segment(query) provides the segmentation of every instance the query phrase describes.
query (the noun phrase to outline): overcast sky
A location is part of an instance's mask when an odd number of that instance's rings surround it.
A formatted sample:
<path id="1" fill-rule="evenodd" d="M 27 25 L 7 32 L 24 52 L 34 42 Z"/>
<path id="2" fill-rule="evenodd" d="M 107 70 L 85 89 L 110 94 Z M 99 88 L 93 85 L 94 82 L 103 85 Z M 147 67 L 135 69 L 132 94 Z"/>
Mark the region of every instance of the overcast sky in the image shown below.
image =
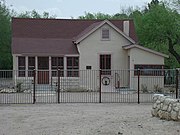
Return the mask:
<path id="1" fill-rule="evenodd" d="M 52 15 L 56 15 L 58 19 L 59 18 L 69 18 L 73 17 L 76 18 L 79 16 L 84 15 L 85 12 L 89 12 L 94 13 L 100 12 L 104 13 L 111 14 L 111 15 L 117 13 L 121 11 L 121 8 L 126 8 L 131 6 L 134 7 L 139 6 L 137 7 L 142 7 L 151 1 L 152 0 L 6 0 L 6 4 L 13 9 L 18 12 L 27 11 L 31 11 L 34 9 L 40 13 L 41 13 L 44 11 L 48 12 Z"/>

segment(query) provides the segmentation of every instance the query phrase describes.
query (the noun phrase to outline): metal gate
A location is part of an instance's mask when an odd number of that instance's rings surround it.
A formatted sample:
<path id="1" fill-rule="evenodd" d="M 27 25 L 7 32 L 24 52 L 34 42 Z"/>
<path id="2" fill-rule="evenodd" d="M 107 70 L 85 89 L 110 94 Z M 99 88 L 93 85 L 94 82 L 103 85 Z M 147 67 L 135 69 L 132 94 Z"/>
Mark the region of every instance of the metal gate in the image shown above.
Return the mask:
<path id="1" fill-rule="evenodd" d="M 179 71 L 170 69 L 162 70 L 111 70 L 107 71 L 95 70 L 66 70 L 68 71 L 60 70 L 55 70 L 51 71 L 47 70 L 21 71 L 0 71 L 0 104 L 17 104 L 21 103 L 25 104 L 32 103 L 145 103 L 152 102 L 152 98 L 155 93 L 159 93 L 177 98 L 179 97 L 178 92 L 179 75 Z M 46 83 L 39 83 L 39 76 L 43 82 L 43 77 L 46 81 Z"/>

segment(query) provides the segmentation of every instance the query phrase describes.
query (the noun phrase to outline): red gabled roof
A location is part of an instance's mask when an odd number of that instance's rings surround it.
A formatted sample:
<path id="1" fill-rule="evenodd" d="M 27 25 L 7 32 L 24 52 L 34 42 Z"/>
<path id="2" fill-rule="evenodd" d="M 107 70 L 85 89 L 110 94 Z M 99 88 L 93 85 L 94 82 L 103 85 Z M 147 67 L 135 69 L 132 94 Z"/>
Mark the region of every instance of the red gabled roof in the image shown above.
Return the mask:
<path id="1" fill-rule="evenodd" d="M 96 26 L 101 22 L 104 20 L 90 20 L 68 19 L 43 19 L 21 18 L 13 18 L 12 21 L 12 51 L 14 54 L 17 53 L 22 53 L 30 51 L 33 53 L 33 51 L 29 50 L 30 48 L 34 47 L 37 49 L 33 50 L 38 52 L 37 50 L 41 51 L 41 48 L 45 53 L 50 47 L 53 53 L 53 51 L 60 53 L 58 54 L 74 54 L 74 53 L 78 54 L 76 46 L 70 49 L 67 48 L 73 45 L 72 44 L 73 40 L 81 36 L 85 33 L 84 32 L 88 31 Z M 137 41 L 133 20 L 129 20 L 130 30 L 129 35 L 136 43 Z M 123 31 L 123 21 L 125 20 L 109 20 L 110 22 L 122 31 Z M 47 44 L 43 46 L 44 42 L 45 40 Z M 64 40 L 68 39 L 68 46 L 66 41 Z M 52 43 L 55 42 L 54 40 L 55 38 L 56 42 L 57 43 Z M 58 48 L 61 50 L 57 51 L 57 49 Z M 52 44 L 54 44 L 58 45 L 56 46 Z M 58 46 L 62 46 L 60 47 L 56 47 Z"/>

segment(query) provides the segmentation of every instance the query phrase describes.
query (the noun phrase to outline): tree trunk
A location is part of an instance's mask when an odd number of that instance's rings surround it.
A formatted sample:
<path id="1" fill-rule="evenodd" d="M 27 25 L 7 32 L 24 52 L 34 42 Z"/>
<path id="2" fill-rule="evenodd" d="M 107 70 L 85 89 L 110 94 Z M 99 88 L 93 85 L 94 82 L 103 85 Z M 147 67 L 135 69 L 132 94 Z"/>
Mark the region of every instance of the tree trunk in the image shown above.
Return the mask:
<path id="1" fill-rule="evenodd" d="M 168 38 L 168 44 L 169 48 L 168 51 L 175 57 L 179 64 L 180 64 L 180 54 L 178 54 L 174 48 L 175 44 L 173 44 L 173 42 L 171 38 Z"/>

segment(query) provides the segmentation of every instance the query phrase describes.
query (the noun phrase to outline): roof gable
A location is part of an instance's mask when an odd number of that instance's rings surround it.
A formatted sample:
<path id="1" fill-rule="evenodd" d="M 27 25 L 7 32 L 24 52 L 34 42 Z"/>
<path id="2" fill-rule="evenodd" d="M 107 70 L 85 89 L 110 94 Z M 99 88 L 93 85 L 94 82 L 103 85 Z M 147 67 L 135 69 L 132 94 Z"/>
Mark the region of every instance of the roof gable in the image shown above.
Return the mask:
<path id="1" fill-rule="evenodd" d="M 118 28 L 109 21 L 107 20 L 106 20 L 102 21 L 102 22 L 91 25 L 91 27 L 89 27 L 83 31 L 83 32 L 79 34 L 75 40 L 76 45 L 77 44 L 83 40 L 98 29 L 105 24 L 108 24 L 110 26 L 120 34 L 132 43 L 134 44 L 135 42 L 133 39 L 128 36 Z"/>

